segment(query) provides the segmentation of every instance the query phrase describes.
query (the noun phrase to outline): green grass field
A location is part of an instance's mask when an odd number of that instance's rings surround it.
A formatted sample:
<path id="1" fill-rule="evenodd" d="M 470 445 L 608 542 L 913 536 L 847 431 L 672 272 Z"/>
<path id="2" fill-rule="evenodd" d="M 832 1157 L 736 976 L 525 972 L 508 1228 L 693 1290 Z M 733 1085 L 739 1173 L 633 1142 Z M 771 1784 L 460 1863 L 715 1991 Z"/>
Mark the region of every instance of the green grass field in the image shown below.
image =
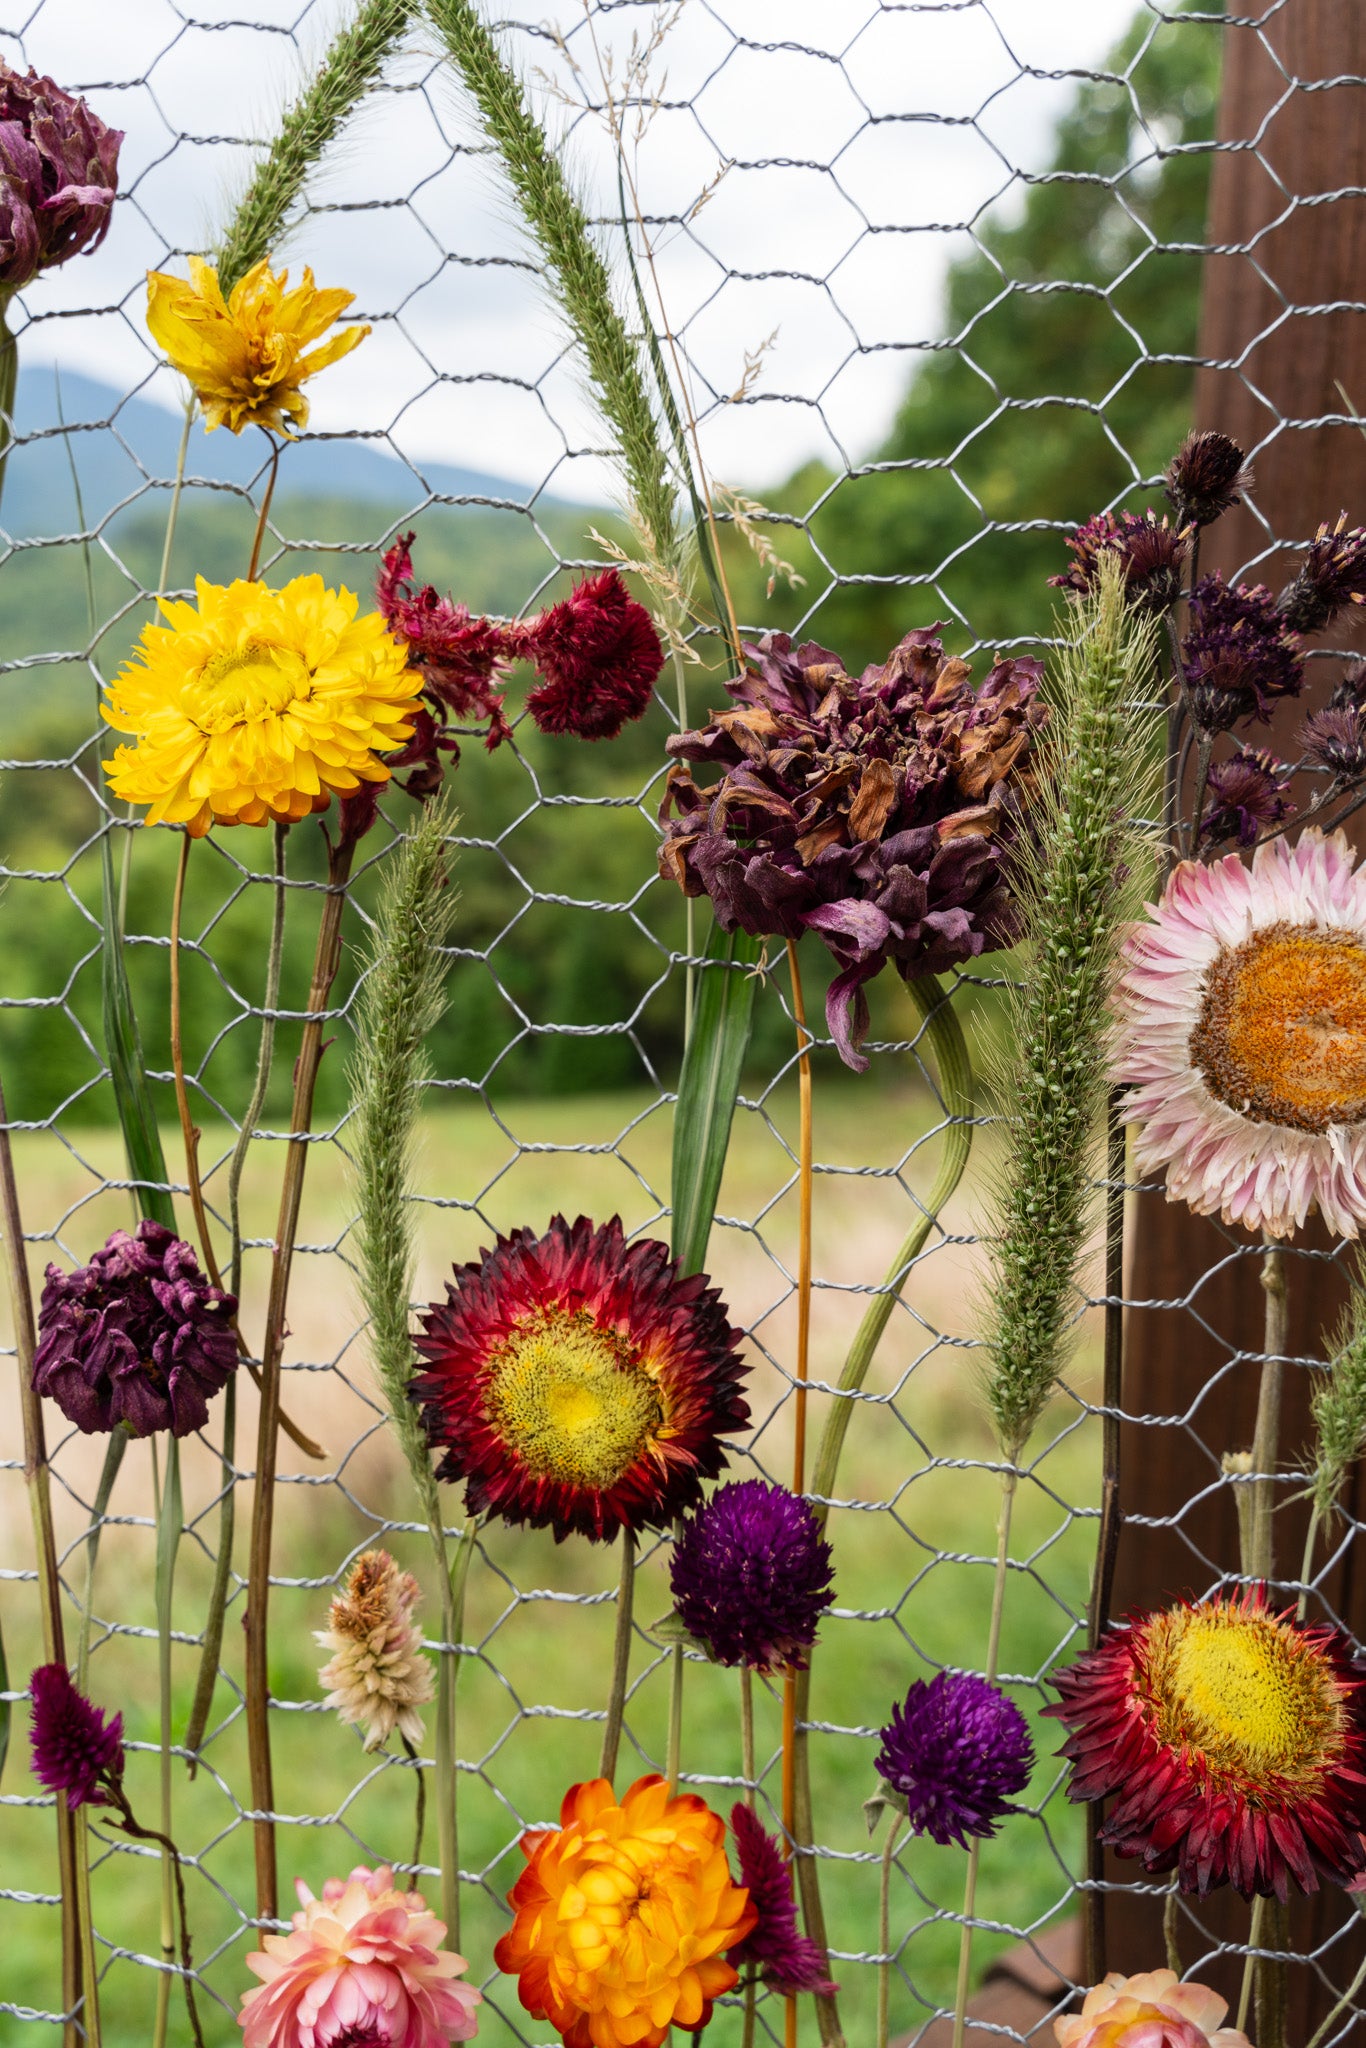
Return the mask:
<path id="1" fill-rule="evenodd" d="M 815 1805 L 832 1945 L 847 1958 L 876 1950 L 878 1838 L 869 1842 L 861 1808 L 874 1786 L 875 1732 L 914 1677 L 982 1660 L 999 1490 L 974 1382 L 971 1231 L 977 1198 L 966 1185 L 913 1275 L 850 1431 L 832 1524 L 838 1604 L 822 1633 L 813 1683 Z M 373 1400 L 346 1254 L 344 1161 L 329 1149 L 312 1164 L 289 1352 L 286 1404 L 329 1453 L 321 1470 L 284 1443 L 272 1624 L 275 1762 L 282 1880 L 320 1881 L 358 1861 L 412 1858 L 414 1780 L 402 1758 L 362 1757 L 357 1738 L 321 1710 L 313 1629 L 323 1626 L 331 1583 L 357 1549 L 411 1512 L 404 1477 Z M 610 1648 L 616 1552 L 493 1526 L 471 1571 L 460 1707 L 463 1948 L 490 1997 L 480 2037 L 501 2047 L 541 2038 L 491 1968 L 521 1825 L 553 1819 L 565 1786 L 595 1772 Z M 485 1105 L 475 1097 L 432 1111 L 424 1130 L 421 1296 L 495 1229 L 543 1221 L 554 1207 L 649 1224 L 668 1182 L 669 1112 L 640 1097 Z M 1027 1803 L 984 1856 L 978 1915 L 1002 1930 L 1035 1926 L 1065 1907 L 1081 1826 L 1058 1792 L 1055 1724 L 1037 1721 L 1040 1677 L 1070 1637 L 1087 1591 L 1094 1523 L 1076 1513 L 1096 1499 L 1095 1428 L 1064 1393 L 1041 1427 L 1016 1515 L 1002 1665 L 1035 1730 L 1040 1758 Z M 879 1279 L 934 1168 L 934 1106 L 925 1091 L 823 1086 L 818 1082 L 813 1379 L 833 1380 L 868 1286 Z M 714 1274 L 756 1341 L 749 1454 L 770 1476 L 789 1476 L 795 1211 L 791 1104 L 785 1095 L 739 1117 L 712 1252 Z M 253 1876 L 244 1730 L 240 1709 L 242 1589 L 231 1604 L 206 1764 L 194 1782 L 175 1764 L 175 1835 L 198 1865 L 188 1878 L 209 2043 L 235 2041 Z M 136 1444 L 124 1460 L 98 1571 L 91 1692 L 125 1717 L 133 1805 L 155 1818 L 157 1722 L 149 1446 Z M 107 2048 L 146 2048 L 156 1979 L 138 1960 L 157 1948 L 158 1864 L 97 1826 L 91 1841 Z M 3 2002 L 51 2012 L 59 1985 L 52 1812 L 37 1803 L 4 1806 Z M 900 1851 L 892 1914 L 901 1963 L 891 2004 L 894 2027 L 909 2027 L 951 1994 L 964 1857 L 916 1841 Z M 126 1215 L 126 1197 L 99 1191 L 120 1160 L 114 1133 L 26 1134 L 18 1159 L 30 1227 L 83 1257 Z M 188 1536 L 177 1585 L 173 1731 L 184 1731 L 218 1518 L 217 1415 L 209 1442 L 185 1445 Z M 637 1590 L 633 1689 L 619 1781 L 663 1764 L 668 1661 L 647 1630 L 668 1609 L 666 1546 L 648 1547 Z M 683 1773 L 725 1811 L 739 1767 L 736 1676 L 693 1660 L 687 1668 Z M 69 1593 L 84 1584 L 76 1540 L 101 1466 L 102 1442 L 53 1437 L 57 1511 Z M 38 1656 L 33 1583 L 9 1576 L 0 1587 L 12 1687 Z M 869 1964 L 836 1960 L 849 2041 L 871 2038 L 876 1974 Z M 247 1231 L 268 1239 L 280 1148 L 258 1144 L 247 1175 Z M 22 1480 L 0 1470 L 0 1532 L 7 1566 L 28 1559 Z M 764 1792 L 777 1806 L 780 1717 L 777 1693 L 759 1688 L 758 1737 Z M 0 1790 L 14 1802 L 34 1796 L 20 1707 Z M 235 1462 L 248 1474 L 255 1460 L 254 1404 L 244 1378 Z M 243 1294 L 248 1329 L 259 1327 L 265 1255 L 258 1248 Z M 383 1538 L 425 1580 L 431 1555 L 414 1534 Z M 710 2033 L 719 2048 L 739 2042 L 739 2009 L 721 2008 Z M 244 1565 L 250 1480 L 237 1486 L 236 1563 Z M 1095 1343 L 1085 1328 L 1072 1387 L 1090 1389 Z M 180 1998 L 171 2003 L 170 2041 L 189 2040 Z M 7 1402 L 3 1457 L 15 1457 L 17 1421 Z M 1003 1931 L 979 1939 L 980 1963 L 1011 1937 Z M 208 1130 L 204 1158 L 219 1161 L 227 1139 Z M 811 1429 L 819 1431 L 828 1399 L 811 1395 Z M 29 2038 L 6 2019 L 0 2039 Z"/>

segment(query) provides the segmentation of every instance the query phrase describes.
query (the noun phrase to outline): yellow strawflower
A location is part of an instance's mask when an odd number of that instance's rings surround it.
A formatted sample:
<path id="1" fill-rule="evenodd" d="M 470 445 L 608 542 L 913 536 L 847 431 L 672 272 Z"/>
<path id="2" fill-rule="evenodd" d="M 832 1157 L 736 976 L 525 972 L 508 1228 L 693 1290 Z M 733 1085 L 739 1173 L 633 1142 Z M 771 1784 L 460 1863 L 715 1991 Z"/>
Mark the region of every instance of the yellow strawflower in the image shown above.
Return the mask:
<path id="1" fill-rule="evenodd" d="M 362 781 L 385 782 L 390 771 L 376 755 L 405 743 L 422 679 L 377 613 L 358 617 L 354 593 L 327 589 L 318 575 L 298 577 L 277 591 L 248 580 L 221 587 L 197 580 L 197 603 L 159 600 L 165 623 L 145 626 L 139 650 L 111 685 L 101 714 L 114 729 L 134 736 L 135 746 L 120 745 L 105 770 L 114 796 L 149 807 L 146 823 L 183 822 L 196 838 L 213 824 L 291 821 L 327 808 L 333 792 L 353 792 Z"/>
<path id="2" fill-rule="evenodd" d="M 288 291 L 288 270 L 275 275 L 264 259 L 246 273 L 225 301 L 213 266 L 191 255 L 188 282 L 156 270 L 148 273 L 147 326 L 169 361 L 192 384 L 203 411 L 207 431 L 225 424 L 235 435 L 253 423 L 291 437 L 291 427 L 304 428 L 310 410 L 301 388 L 304 381 L 355 348 L 371 331 L 367 324 L 352 324 L 306 354 L 353 301 L 354 294 L 338 289 L 317 290 L 311 270 L 305 267 L 301 284 Z"/>

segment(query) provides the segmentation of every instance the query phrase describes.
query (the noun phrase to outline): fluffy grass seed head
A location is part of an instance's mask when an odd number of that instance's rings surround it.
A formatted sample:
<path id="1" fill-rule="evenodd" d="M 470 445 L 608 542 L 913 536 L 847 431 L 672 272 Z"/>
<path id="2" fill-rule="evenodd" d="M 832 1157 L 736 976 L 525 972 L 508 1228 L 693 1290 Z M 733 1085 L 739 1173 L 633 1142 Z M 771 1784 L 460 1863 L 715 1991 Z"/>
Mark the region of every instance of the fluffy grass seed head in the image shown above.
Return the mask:
<path id="1" fill-rule="evenodd" d="M 138 651 L 109 688 L 102 715 L 116 730 L 133 736 L 135 745 L 120 745 L 105 770 L 115 797 L 149 807 L 145 823 L 183 823 L 192 837 L 203 836 L 213 823 L 292 822 L 327 808 L 333 794 L 388 779 L 389 770 L 377 756 L 406 740 L 421 679 L 377 613 L 359 616 L 354 593 L 327 589 L 318 575 L 295 578 L 278 591 L 243 579 L 224 587 L 197 580 L 197 601 L 159 600 L 164 623 L 145 626 Z"/>
<path id="2" fill-rule="evenodd" d="M 1333 1360 L 1319 1379 L 1310 1400 L 1315 1433 L 1311 1454 L 1310 1487 L 1316 1511 L 1321 1520 L 1331 1513 L 1350 1467 L 1366 1448 L 1366 1258 L 1359 1251 L 1351 1278 L 1351 1293 L 1336 1335 Z"/>

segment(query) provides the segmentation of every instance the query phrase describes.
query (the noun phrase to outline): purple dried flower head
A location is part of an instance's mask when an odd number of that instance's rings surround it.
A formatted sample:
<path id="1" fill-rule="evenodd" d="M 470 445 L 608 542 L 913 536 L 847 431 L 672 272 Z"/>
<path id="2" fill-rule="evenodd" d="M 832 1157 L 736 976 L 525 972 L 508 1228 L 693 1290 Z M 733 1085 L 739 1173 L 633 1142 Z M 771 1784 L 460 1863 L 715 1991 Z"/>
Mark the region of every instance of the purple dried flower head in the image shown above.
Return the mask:
<path id="1" fill-rule="evenodd" d="M 117 1229 L 88 1265 L 68 1274 L 49 1264 L 41 1300 L 33 1385 L 85 1433 L 108 1432 L 121 1426 L 137 1437 L 165 1429 L 181 1438 L 207 1421 L 208 1401 L 221 1390 L 237 1366 L 238 1352 L 232 1321 L 238 1303 L 202 1278 L 192 1248 L 160 1223 L 144 1218 L 133 1237 Z"/>
<path id="2" fill-rule="evenodd" d="M 1366 716 L 1360 706 L 1349 703 L 1330 707 L 1310 716 L 1301 728 L 1300 743 L 1310 762 L 1342 779 L 1354 779 L 1366 772 Z"/>
<path id="3" fill-rule="evenodd" d="M 123 133 L 106 127 L 83 101 L 30 69 L 25 76 L 0 63 L 0 289 L 9 292 L 27 285 L 40 270 L 66 262 L 70 257 L 98 246 L 107 232 L 117 187 L 117 162 Z"/>
<path id="4" fill-rule="evenodd" d="M 1066 573 L 1049 578 L 1050 584 L 1085 596 L 1095 588 L 1099 558 L 1108 552 L 1118 555 L 1123 562 L 1125 586 L 1130 601 L 1159 612 L 1175 604 L 1182 591 L 1182 570 L 1189 553 L 1190 529 L 1175 528 L 1149 510 L 1140 515 L 1127 512 L 1098 514 L 1075 531 L 1068 543 L 1074 559 Z"/>
<path id="5" fill-rule="evenodd" d="M 1236 504 L 1253 485 L 1253 475 L 1240 446 L 1217 430 L 1189 434 L 1166 470 L 1165 494 L 1173 505 L 1178 524 L 1202 527 L 1213 523 Z"/>
<path id="6" fill-rule="evenodd" d="M 1330 697 L 1330 709 L 1354 709 L 1366 707 L 1366 661 L 1354 660 L 1347 664 Z"/>
<path id="7" fill-rule="evenodd" d="M 723 1485 L 689 1520 L 675 1544 L 671 1565 L 671 1586 L 679 1616 L 690 1634 L 705 1645 L 718 1663 L 764 1672 L 805 1663 L 802 1652 L 814 1642 L 820 1618 L 833 1601 L 831 1582 L 832 1551 L 809 1504 L 783 1487 L 755 1479 Z"/>
<path id="8" fill-rule="evenodd" d="M 1031 791 L 1033 742 L 1048 713 L 1039 696 L 1042 666 L 1030 658 L 1002 659 L 975 689 L 966 663 L 947 657 L 933 627 L 909 633 L 884 663 L 852 680 L 837 656 L 811 641 L 794 648 L 788 635 L 773 633 L 745 651 L 755 667 L 727 685 L 734 707 L 667 742 L 675 761 L 718 767 L 721 779 L 703 786 L 681 765 L 671 772 L 660 816 L 664 831 L 659 864 L 690 896 L 709 895 L 722 929 L 795 940 L 808 930 L 818 933 L 840 967 L 827 995 L 826 1020 L 845 1063 L 859 1071 L 868 1063 L 859 1050 L 869 1024 L 864 986 L 891 960 L 906 979 L 939 971 L 1013 941 L 1018 929 L 1003 864 L 1023 800 Z"/>
<path id="9" fill-rule="evenodd" d="M 783 1997 L 807 1992 L 831 1996 L 840 1988 L 827 1977 L 827 1959 L 815 1940 L 798 1932 L 791 1868 L 776 1837 L 769 1835 L 748 1806 L 739 1803 L 732 1809 L 731 1824 L 740 1863 L 739 1883 L 749 1889 L 750 1903 L 758 1913 L 757 1923 L 743 1941 L 727 1951 L 727 1960 L 737 1970 L 753 1965 L 766 1985 Z"/>
<path id="10" fill-rule="evenodd" d="M 1208 735 L 1249 719 L 1267 721 L 1277 700 L 1300 695 L 1304 681 L 1304 662 L 1297 637 L 1289 629 L 1265 586 L 1229 585 L 1217 574 L 1201 578 L 1193 593 L 1189 624 L 1183 647 L 1184 668 L 1196 725 Z"/>
<path id="11" fill-rule="evenodd" d="M 122 1717 L 117 1712 L 110 1720 L 75 1688 L 65 1665 L 54 1663 L 37 1667 L 30 1677 L 32 1771 L 48 1791 L 64 1797 L 73 1812 L 83 1804 L 110 1804 L 101 1781 L 123 1775 Z"/>
<path id="12" fill-rule="evenodd" d="M 1287 625 L 1297 632 L 1311 634 L 1320 631 L 1348 604 L 1366 604 L 1366 528 L 1347 528 L 1347 514 L 1343 511 L 1333 529 L 1321 524 L 1314 541 L 1310 543 L 1298 573 L 1282 592 L 1277 605 Z"/>
<path id="13" fill-rule="evenodd" d="M 1267 751 L 1240 747 L 1230 758 L 1212 765 L 1207 776 L 1208 805 L 1201 819 L 1199 837 L 1203 843 L 1218 844 L 1234 841 L 1243 848 L 1254 846 L 1264 828 L 1277 824 L 1296 809 L 1289 797 L 1291 769 Z"/>
<path id="14" fill-rule="evenodd" d="M 883 1747 L 875 1764 L 916 1833 L 927 1833 L 941 1845 L 994 1834 L 1000 1818 L 1015 1810 L 1010 1801 L 1027 1783 L 1033 1763 L 1033 1750 L 1024 1720 L 1017 1707 L 985 1678 L 942 1671 L 929 1681 L 916 1681 L 881 1733 Z"/>

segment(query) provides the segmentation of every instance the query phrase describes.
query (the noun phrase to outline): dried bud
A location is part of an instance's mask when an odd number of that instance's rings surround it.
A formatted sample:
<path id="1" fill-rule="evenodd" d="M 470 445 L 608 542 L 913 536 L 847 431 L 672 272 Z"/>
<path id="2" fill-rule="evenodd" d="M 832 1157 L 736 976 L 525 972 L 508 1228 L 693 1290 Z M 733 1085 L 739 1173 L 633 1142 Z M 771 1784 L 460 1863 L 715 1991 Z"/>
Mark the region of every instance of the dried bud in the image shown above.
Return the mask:
<path id="1" fill-rule="evenodd" d="M 1189 552 L 1190 530 L 1173 528 L 1165 517 L 1159 520 L 1150 509 L 1142 514 L 1101 512 L 1078 529 L 1068 542 L 1074 558 L 1071 567 L 1063 574 L 1048 579 L 1051 585 L 1085 595 L 1095 590 L 1098 558 L 1105 553 L 1116 553 L 1123 561 L 1126 592 L 1131 602 L 1153 611 L 1164 611 L 1177 602 L 1181 593 L 1183 568 Z"/>
<path id="2" fill-rule="evenodd" d="M 1320 631 L 1348 604 L 1366 604 L 1366 528 L 1347 529 L 1347 514 L 1343 511 L 1332 530 L 1324 523 L 1306 550 L 1305 559 L 1296 577 L 1283 589 L 1277 605 L 1288 626 L 1297 632 L 1311 634 Z"/>
<path id="3" fill-rule="evenodd" d="M 1174 509 L 1178 525 L 1203 527 L 1213 523 L 1239 502 L 1252 485 L 1253 476 L 1242 449 L 1228 437 L 1214 430 L 1189 434 L 1166 470 L 1165 492 Z"/>
<path id="4" fill-rule="evenodd" d="M 1278 823 L 1295 810 L 1289 796 L 1291 770 L 1265 750 L 1238 749 L 1233 756 L 1210 767 L 1207 780 L 1209 803 L 1200 822 L 1199 841 L 1212 845 L 1235 841 L 1244 849 L 1254 845 L 1265 828 Z"/>
<path id="5" fill-rule="evenodd" d="M 1304 665 L 1299 643 L 1278 611 L 1270 592 L 1262 586 L 1227 585 L 1218 574 L 1202 578 L 1193 593 L 1190 621 L 1183 648 L 1183 662 L 1195 723 L 1208 736 L 1252 718 L 1266 722 L 1276 701 L 1299 695 L 1304 683 Z"/>
<path id="6" fill-rule="evenodd" d="M 0 291 L 9 292 L 27 285 L 40 270 L 62 264 L 76 254 L 96 248 L 106 235 L 117 187 L 117 163 L 123 132 L 107 128 L 83 101 L 31 69 L 24 76 L 0 64 Z"/>
<path id="7" fill-rule="evenodd" d="M 1306 720 L 1300 734 L 1300 743 L 1311 764 L 1332 772 L 1335 777 L 1351 781 L 1366 772 L 1366 716 L 1360 706 L 1348 704 L 1315 713 Z"/>

